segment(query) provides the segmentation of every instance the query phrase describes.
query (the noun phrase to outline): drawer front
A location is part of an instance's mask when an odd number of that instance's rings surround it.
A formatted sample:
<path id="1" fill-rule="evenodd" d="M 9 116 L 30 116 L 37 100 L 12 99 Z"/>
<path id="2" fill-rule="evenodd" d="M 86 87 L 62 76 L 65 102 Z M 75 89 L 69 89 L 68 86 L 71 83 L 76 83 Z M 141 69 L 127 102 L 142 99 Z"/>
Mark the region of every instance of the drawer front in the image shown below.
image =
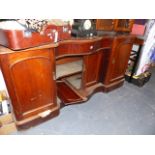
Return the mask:
<path id="1" fill-rule="evenodd" d="M 56 49 L 56 53 L 55 53 L 57 57 L 65 55 L 73 55 L 73 54 L 77 55 L 84 54 L 88 54 L 94 52 L 99 49 L 102 48 L 111 47 L 112 43 L 112 39 L 110 38 L 105 38 L 103 39 L 97 40 L 97 41 L 81 42 L 80 41 L 74 42 L 76 41 L 72 42 L 64 42 L 57 47 Z"/>
<path id="2" fill-rule="evenodd" d="M 56 56 L 70 55 L 73 54 L 81 54 L 88 53 L 97 49 L 98 47 L 99 49 L 99 43 L 93 42 L 91 43 L 71 43 L 63 44 L 56 48 Z"/>

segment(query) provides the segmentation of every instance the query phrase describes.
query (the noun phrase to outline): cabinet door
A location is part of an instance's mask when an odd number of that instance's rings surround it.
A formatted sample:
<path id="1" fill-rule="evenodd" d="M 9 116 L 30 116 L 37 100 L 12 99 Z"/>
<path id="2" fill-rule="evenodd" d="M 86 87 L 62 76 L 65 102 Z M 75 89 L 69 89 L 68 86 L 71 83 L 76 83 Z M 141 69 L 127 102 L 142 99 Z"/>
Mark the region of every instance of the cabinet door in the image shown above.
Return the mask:
<path id="1" fill-rule="evenodd" d="M 109 68 L 110 74 L 109 82 L 114 82 L 123 78 L 124 78 L 125 71 L 127 67 L 128 61 L 130 54 L 133 43 L 134 38 L 132 37 L 119 37 L 115 38 L 113 45 L 112 52 L 111 61 L 110 59 L 110 64 Z"/>
<path id="2" fill-rule="evenodd" d="M 107 60 L 107 54 L 109 54 L 109 49 L 105 49 L 105 50 L 102 49 L 100 50 L 96 53 L 90 54 L 92 55 L 84 56 L 84 64 L 83 81 L 83 86 L 84 88 L 87 87 L 94 85 L 98 83 L 103 79 L 104 75 L 107 72 L 105 71 L 107 68 L 107 62 L 106 64 Z"/>
<path id="3" fill-rule="evenodd" d="M 134 25 L 134 20 L 132 19 L 117 19 L 119 20 L 115 20 L 114 30 L 117 31 L 121 31 L 130 32 L 132 29 L 133 23 Z"/>
<path id="4" fill-rule="evenodd" d="M 10 54 L 1 55 L 1 64 L 4 77 L 5 78 L 8 89 L 11 99 L 13 107 L 14 112 L 17 120 L 22 120 L 29 117 L 33 116 L 39 113 L 47 110 L 51 110 L 53 108 L 57 106 L 56 103 L 56 86 L 55 81 L 53 77 L 54 73 L 54 53 L 52 49 L 41 49 L 43 50 L 25 51 L 21 52 L 17 52 Z"/>
<path id="5" fill-rule="evenodd" d="M 113 30 L 115 21 L 114 19 L 97 19 L 96 22 L 96 29 L 99 30 L 107 30 L 108 31 Z"/>

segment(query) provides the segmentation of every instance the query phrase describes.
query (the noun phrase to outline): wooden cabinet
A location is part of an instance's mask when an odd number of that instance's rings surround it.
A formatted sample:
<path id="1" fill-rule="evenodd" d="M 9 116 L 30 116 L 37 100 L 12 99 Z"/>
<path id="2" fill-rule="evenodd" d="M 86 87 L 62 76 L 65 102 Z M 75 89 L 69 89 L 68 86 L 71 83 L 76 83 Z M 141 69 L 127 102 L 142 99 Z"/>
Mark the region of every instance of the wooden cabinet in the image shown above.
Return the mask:
<path id="1" fill-rule="evenodd" d="M 118 87 L 123 84 L 124 80 L 124 77 L 125 71 L 127 67 L 128 61 L 130 54 L 134 39 L 134 37 L 124 36 L 117 36 L 119 37 L 115 37 L 113 44 L 113 45 L 110 58 L 109 59 L 108 69 L 106 75 L 104 82 L 105 89 L 106 91 L 110 91 L 110 90 L 115 88 Z"/>
<path id="2" fill-rule="evenodd" d="M 98 91 L 102 91 L 107 92 L 122 85 L 124 81 L 124 76 L 128 61 L 134 39 L 135 38 L 129 35 L 117 35 L 113 36 L 108 36 L 83 39 L 75 39 L 63 41 L 55 44 L 51 44 L 25 50 L 13 51 L 4 47 L 0 47 L 0 65 L 12 103 L 13 109 L 18 125 L 24 124 L 34 119 L 41 119 L 46 118 L 56 112 L 58 114 L 60 106 L 57 103 L 57 97 L 61 102 L 61 107 L 72 104 L 81 103 L 89 99 L 89 96 Z M 76 69 L 72 66 L 71 72 L 64 72 L 68 67 L 63 68 L 62 66 L 70 62 L 71 65 L 74 61 L 78 67 Z M 60 70 L 65 73 L 55 79 L 55 66 L 57 69 L 57 74 Z M 58 61 L 57 67 L 54 60 Z M 78 80 L 79 82 L 79 86 L 77 89 Z"/>
<path id="3" fill-rule="evenodd" d="M 132 19 L 118 19 L 120 20 L 115 20 L 114 29 L 116 31 L 130 32 L 132 29 L 133 23 L 134 25 L 134 20 Z"/>
<path id="4" fill-rule="evenodd" d="M 113 19 L 97 19 L 96 22 L 96 29 L 99 30 L 112 31 L 114 28 L 115 20 Z"/>
<path id="5" fill-rule="evenodd" d="M 132 29 L 133 23 L 134 25 L 134 20 L 132 19 L 97 19 L 96 22 L 96 28 L 97 30 L 112 31 L 117 31 L 126 32 L 130 32 Z"/>
<path id="6" fill-rule="evenodd" d="M 17 51 L 12 53 L 6 52 L 5 54 L 1 54 L 0 57 L 0 62 L 2 70 L 12 103 L 15 116 L 17 121 L 22 121 L 26 119 L 30 119 L 32 117 L 37 115 L 42 117 L 41 113 L 47 111 L 50 113 L 54 110 L 58 110 L 58 106 L 56 102 L 56 91 L 55 72 L 55 68 L 54 53 L 52 47 L 51 49 L 45 48 L 47 49 L 42 49 L 22 51 Z"/>

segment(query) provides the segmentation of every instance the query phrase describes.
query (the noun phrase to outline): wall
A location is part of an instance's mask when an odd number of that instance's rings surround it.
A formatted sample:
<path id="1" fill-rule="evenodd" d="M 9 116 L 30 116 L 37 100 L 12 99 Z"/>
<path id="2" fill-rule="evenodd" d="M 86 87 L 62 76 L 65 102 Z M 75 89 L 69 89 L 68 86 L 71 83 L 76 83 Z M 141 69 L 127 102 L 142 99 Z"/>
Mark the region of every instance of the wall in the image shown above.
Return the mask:
<path id="1" fill-rule="evenodd" d="M 8 93 L 5 83 L 1 70 L 0 71 L 0 91 L 3 90 L 5 90 L 8 96 Z"/>

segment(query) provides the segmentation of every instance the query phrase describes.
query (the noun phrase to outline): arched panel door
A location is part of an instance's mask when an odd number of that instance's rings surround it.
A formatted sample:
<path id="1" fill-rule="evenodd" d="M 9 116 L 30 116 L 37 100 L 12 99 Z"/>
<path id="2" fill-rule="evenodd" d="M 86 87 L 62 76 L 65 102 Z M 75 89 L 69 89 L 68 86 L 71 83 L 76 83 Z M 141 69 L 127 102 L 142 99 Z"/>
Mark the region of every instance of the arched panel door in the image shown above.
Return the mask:
<path id="1" fill-rule="evenodd" d="M 124 78 L 124 76 L 127 66 L 131 50 L 133 43 L 134 38 L 132 37 L 128 37 L 122 36 L 124 37 L 118 37 L 114 40 L 112 55 L 110 62 L 111 66 L 110 67 L 111 72 L 110 75 L 110 82 L 113 82 Z"/>
<path id="2" fill-rule="evenodd" d="M 6 81 L 10 95 L 13 107 L 17 120 L 21 120 L 30 117 L 46 110 L 54 108 L 56 105 L 56 85 L 54 77 L 55 71 L 54 66 L 55 68 L 54 61 L 54 53 L 52 50 L 48 49 L 44 49 L 42 50 L 28 51 L 17 53 L 10 54 L 1 56 L 6 60 L 6 64 L 2 65 L 3 69 L 4 76 L 7 76 Z"/>

